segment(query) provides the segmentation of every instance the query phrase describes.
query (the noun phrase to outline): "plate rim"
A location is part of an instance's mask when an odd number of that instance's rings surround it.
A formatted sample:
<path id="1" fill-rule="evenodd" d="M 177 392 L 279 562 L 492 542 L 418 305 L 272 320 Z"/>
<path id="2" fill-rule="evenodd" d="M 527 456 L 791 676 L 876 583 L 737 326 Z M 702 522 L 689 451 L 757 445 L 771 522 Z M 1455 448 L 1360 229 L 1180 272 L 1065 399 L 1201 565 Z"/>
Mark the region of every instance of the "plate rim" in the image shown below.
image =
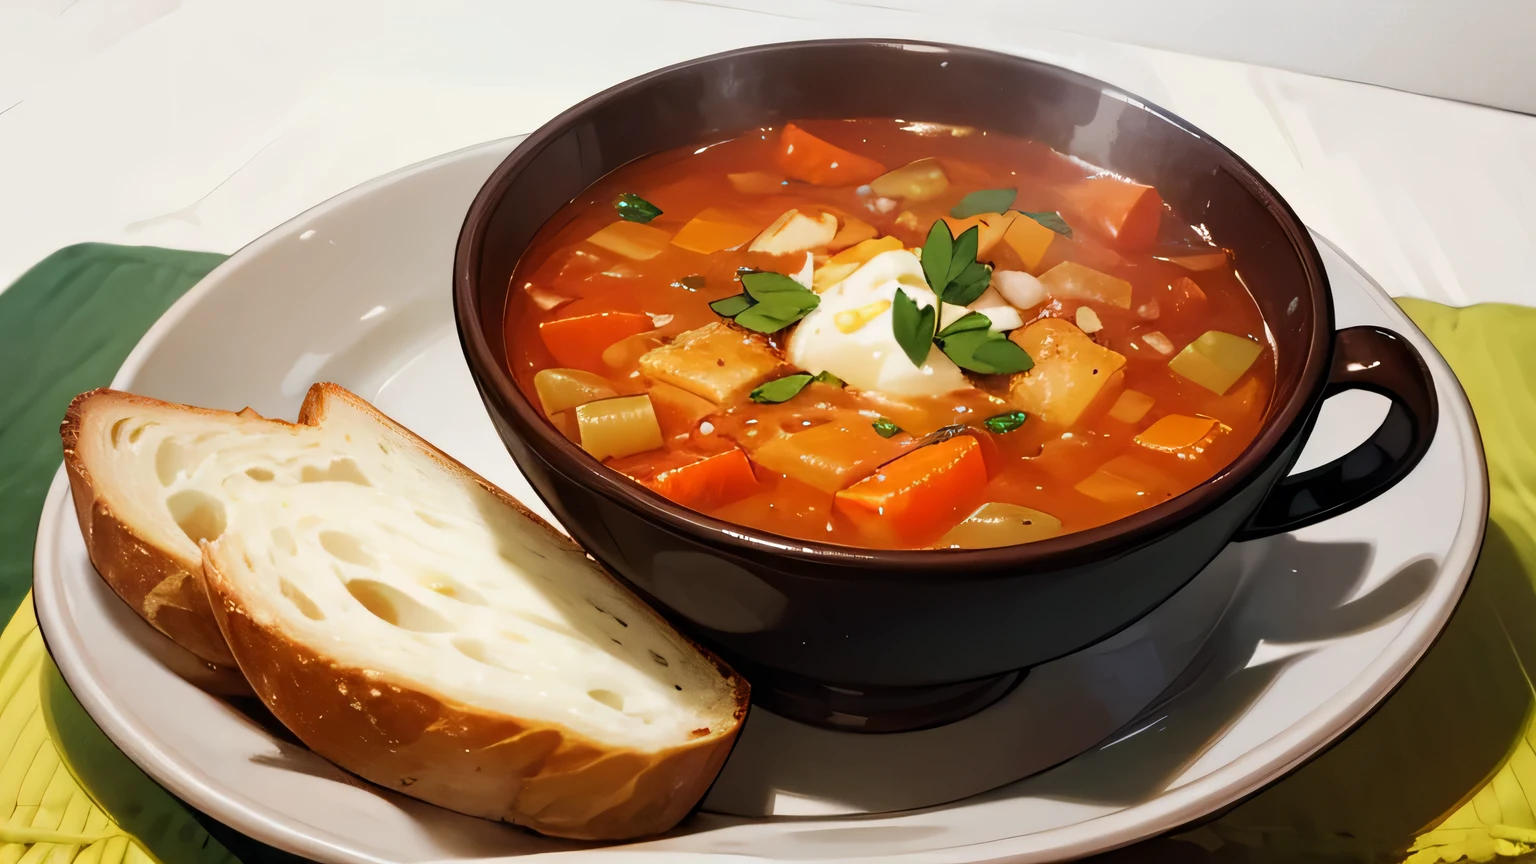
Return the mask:
<path id="1" fill-rule="evenodd" d="M 1442 599 L 1434 608 L 1418 607 L 1387 644 L 1401 650 L 1383 652 L 1321 704 L 1264 742 L 1202 777 L 1109 813 L 1041 831 L 936 850 L 837 860 L 892 864 L 1056 860 L 1107 851 L 1170 831 L 1249 796 L 1290 773 L 1355 728 L 1398 687 L 1440 635 L 1463 596 L 1480 551 L 1488 517 L 1489 491 L 1486 461 L 1475 418 L 1464 391 L 1442 356 L 1370 274 L 1327 238 L 1312 231 L 1314 239 L 1360 274 L 1374 303 L 1413 341 L 1444 390 L 1441 417 L 1463 419 L 1472 433 L 1460 449 L 1468 497 L 1442 568 L 1459 561 L 1461 571 L 1442 579 Z M 317 859 L 382 864 L 391 862 L 331 839 L 317 826 L 275 819 L 254 800 L 235 797 L 200 766 L 182 764 L 120 714 L 96 679 L 79 670 L 80 657 L 70 640 L 48 639 L 48 632 L 72 633 L 60 582 L 54 542 L 63 526 L 69 489 L 62 465 L 51 484 L 39 523 L 34 554 L 33 604 L 46 645 L 77 699 L 113 742 L 149 775 L 197 809 L 239 831 L 271 845 Z M 402 180 L 494 152 L 508 152 L 523 135 L 475 144 L 391 171 L 332 196 L 276 226 L 240 248 L 179 299 L 145 332 L 111 381 L 118 389 L 138 374 L 150 353 L 193 309 L 250 260 L 288 237 L 299 225 Z M 688 861 L 766 861 L 756 856 L 670 851 L 661 854 Z M 633 850 L 622 853 L 641 859 L 655 853 Z M 539 860 L 570 853 L 556 852 L 527 856 Z M 1033 849 L 1017 849 L 1026 838 Z"/>

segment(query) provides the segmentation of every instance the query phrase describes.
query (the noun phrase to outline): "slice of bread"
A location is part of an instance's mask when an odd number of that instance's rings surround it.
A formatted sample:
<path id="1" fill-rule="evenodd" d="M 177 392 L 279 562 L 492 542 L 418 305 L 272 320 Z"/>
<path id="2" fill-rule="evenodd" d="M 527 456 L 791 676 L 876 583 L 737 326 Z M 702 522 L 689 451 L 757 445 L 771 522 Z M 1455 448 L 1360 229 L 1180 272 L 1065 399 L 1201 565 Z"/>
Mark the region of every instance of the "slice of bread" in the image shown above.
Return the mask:
<path id="1" fill-rule="evenodd" d="M 113 588 L 159 630 L 210 662 L 234 661 L 271 712 L 317 753 L 382 786 L 464 813 L 521 824 L 547 834 L 580 839 L 624 839 L 667 831 L 696 805 L 724 763 L 747 710 L 748 685 L 728 668 L 681 636 L 562 535 L 509 497 L 340 387 L 320 384 L 311 389 L 296 425 L 257 416 L 184 407 L 113 391 L 94 391 L 75 399 L 64 428 L 69 474 L 93 562 Z"/>

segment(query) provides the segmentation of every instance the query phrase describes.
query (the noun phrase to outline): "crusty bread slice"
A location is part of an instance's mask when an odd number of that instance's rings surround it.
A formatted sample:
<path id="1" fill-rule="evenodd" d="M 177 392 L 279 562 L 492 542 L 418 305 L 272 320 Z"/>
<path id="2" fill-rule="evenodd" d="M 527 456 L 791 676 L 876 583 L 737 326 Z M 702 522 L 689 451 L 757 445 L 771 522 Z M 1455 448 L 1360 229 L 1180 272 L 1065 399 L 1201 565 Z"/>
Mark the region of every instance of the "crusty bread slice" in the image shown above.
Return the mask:
<path id="1" fill-rule="evenodd" d="M 728 755 L 748 705 L 746 682 L 667 625 L 560 533 L 495 488 L 340 387 L 315 385 L 296 424 L 172 405 L 108 390 L 77 398 L 65 427 L 76 497 L 97 566 L 115 589 L 166 634 L 217 663 L 212 636 L 197 615 L 211 615 L 226 649 L 271 712 L 317 753 L 382 786 L 465 813 L 524 825 L 546 834 L 583 839 L 624 839 L 669 830 L 700 800 Z M 168 619 L 164 602 L 148 600 L 172 563 L 189 574 L 192 541 L 200 542 L 202 583 L 209 604 L 197 607 L 185 576 L 178 577 L 178 616 Z M 127 544 L 141 551 L 138 558 L 115 551 Z"/>

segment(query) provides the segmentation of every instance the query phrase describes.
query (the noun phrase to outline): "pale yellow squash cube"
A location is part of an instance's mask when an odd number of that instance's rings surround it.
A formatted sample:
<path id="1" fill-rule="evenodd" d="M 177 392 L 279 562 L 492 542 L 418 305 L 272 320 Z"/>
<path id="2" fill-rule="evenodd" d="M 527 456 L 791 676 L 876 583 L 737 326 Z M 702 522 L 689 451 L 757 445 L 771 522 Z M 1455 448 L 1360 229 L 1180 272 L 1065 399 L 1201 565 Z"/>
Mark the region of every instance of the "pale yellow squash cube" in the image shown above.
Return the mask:
<path id="1" fill-rule="evenodd" d="M 1027 352 L 1034 361 L 1034 368 L 1015 376 L 1011 384 L 1011 399 L 1019 408 L 1046 422 L 1063 426 L 1073 426 L 1101 396 L 1117 392 L 1123 379 L 1124 356 L 1096 343 L 1070 322 L 1057 318 L 1045 318 L 1011 334 L 1010 338 Z"/>
<path id="2" fill-rule="evenodd" d="M 610 224 L 589 237 L 588 242 L 610 252 L 635 261 L 646 261 L 659 255 L 671 240 L 671 235 L 661 229 L 645 224 L 620 220 Z"/>
<path id="3" fill-rule="evenodd" d="M 727 405 L 740 401 L 754 388 L 770 378 L 781 367 L 781 361 L 760 335 L 740 330 L 718 321 L 684 333 L 671 343 L 651 350 L 641 357 L 639 363 L 641 372 L 652 380 L 668 383 L 720 405 Z"/>
<path id="4" fill-rule="evenodd" d="M 1040 275 L 1039 279 L 1052 297 L 1106 303 L 1128 310 L 1132 304 L 1132 285 L 1128 282 L 1074 262 L 1062 262 Z"/>

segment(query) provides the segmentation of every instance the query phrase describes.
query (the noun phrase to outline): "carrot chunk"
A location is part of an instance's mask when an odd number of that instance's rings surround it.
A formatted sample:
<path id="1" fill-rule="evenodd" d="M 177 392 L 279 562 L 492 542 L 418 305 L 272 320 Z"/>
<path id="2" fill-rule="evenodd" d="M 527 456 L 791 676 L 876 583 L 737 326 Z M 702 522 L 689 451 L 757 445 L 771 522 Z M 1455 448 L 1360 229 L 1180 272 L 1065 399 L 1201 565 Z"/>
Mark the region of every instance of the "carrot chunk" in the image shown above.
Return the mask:
<path id="1" fill-rule="evenodd" d="M 1136 443 L 1150 449 L 1172 452 L 1184 449 L 1196 444 L 1210 435 L 1217 425 L 1217 421 L 1211 418 L 1179 415 L 1167 415 L 1154 423 L 1135 437 Z"/>
<path id="2" fill-rule="evenodd" d="M 1109 238 L 1117 248 L 1123 251 L 1141 251 L 1151 246 L 1157 240 L 1163 207 L 1162 199 L 1153 187 L 1131 183 L 1108 177 L 1099 177 L 1087 180 L 1066 190 L 1067 206 L 1085 226 Z"/>
<path id="3" fill-rule="evenodd" d="M 660 472 L 646 484 L 659 493 L 680 505 L 698 510 L 712 509 L 749 496 L 759 490 L 759 485 L 746 454 L 739 449 L 732 449 L 685 465 Z"/>
<path id="4" fill-rule="evenodd" d="M 816 185 L 829 186 L 842 186 L 868 183 L 885 172 L 885 167 L 877 161 L 851 152 L 823 140 L 790 123 L 782 129 L 778 159 L 780 168 L 791 178 Z"/>
<path id="5" fill-rule="evenodd" d="M 835 495 L 835 508 L 868 535 L 908 545 L 925 540 L 948 530 L 966 513 L 975 507 L 987 481 L 985 462 L 977 441 L 969 436 L 959 436 L 943 442 L 920 448 L 886 465 L 874 474 Z"/>
<path id="6" fill-rule="evenodd" d="M 603 312 L 548 321 L 540 323 L 540 335 L 545 345 L 560 366 L 601 373 L 609 371 L 603 359 L 604 350 L 624 338 L 652 330 L 655 326 L 649 315 L 639 313 L 617 312 Z"/>

